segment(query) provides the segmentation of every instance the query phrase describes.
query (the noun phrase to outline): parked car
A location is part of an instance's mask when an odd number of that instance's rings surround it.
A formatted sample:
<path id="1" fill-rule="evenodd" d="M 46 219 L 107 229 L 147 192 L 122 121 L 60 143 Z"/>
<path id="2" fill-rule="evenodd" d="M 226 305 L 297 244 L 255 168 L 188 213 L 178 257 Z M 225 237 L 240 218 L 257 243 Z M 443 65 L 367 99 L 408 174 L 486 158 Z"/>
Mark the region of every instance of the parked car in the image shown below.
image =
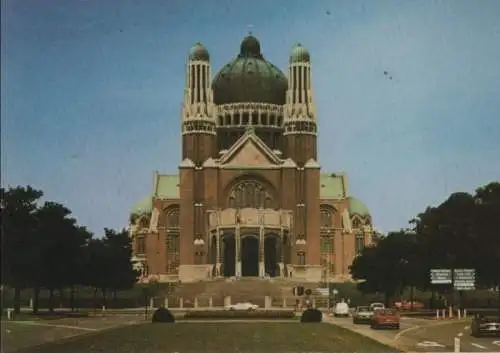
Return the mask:
<path id="1" fill-rule="evenodd" d="M 471 326 L 471 335 L 474 337 L 479 337 L 485 335 L 495 335 L 500 337 L 500 315 L 485 315 L 477 314 L 473 319 Z"/>
<path id="2" fill-rule="evenodd" d="M 375 310 L 370 323 L 372 329 L 388 328 L 399 329 L 400 327 L 400 319 L 399 315 L 396 310 L 392 309 L 379 309 Z"/>
<path id="3" fill-rule="evenodd" d="M 382 303 L 375 302 L 370 304 L 370 308 L 374 311 L 376 310 L 385 309 L 385 305 Z"/>
<path id="4" fill-rule="evenodd" d="M 424 303 L 417 301 L 412 301 L 414 302 L 408 301 L 403 301 L 399 302 L 396 302 L 394 305 L 397 309 L 402 310 L 412 310 L 410 309 L 417 310 L 421 310 L 425 308 L 425 307 Z"/>
<path id="5" fill-rule="evenodd" d="M 340 302 L 336 304 L 334 310 L 334 316 L 336 317 L 345 316 L 343 317 L 348 317 L 350 312 L 348 304 L 345 302 Z"/>
<path id="6" fill-rule="evenodd" d="M 374 313 L 372 309 L 368 306 L 358 306 L 353 314 L 353 324 L 362 324 L 364 323 L 369 324 L 371 321 L 372 317 Z"/>
<path id="7" fill-rule="evenodd" d="M 240 302 L 242 303 L 231 304 L 226 306 L 226 309 L 229 310 L 247 311 L 256 310 L 258 309 L 258 305 L 254 304 L 250 302 Z"/>

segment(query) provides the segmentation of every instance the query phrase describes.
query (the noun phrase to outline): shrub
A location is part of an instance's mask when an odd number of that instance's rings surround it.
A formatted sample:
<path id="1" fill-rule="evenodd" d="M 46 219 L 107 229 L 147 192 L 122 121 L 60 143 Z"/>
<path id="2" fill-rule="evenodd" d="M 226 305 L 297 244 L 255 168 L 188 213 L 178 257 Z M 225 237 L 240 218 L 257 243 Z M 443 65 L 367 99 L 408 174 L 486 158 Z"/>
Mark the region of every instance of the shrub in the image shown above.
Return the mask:
<path id="1" fill-rule="evenodd" d="M 189 319 L 290 319 L 295 318 L 295 312 L 292 310 L 276 310 L 254 311 L 220 310 L 222 311 L 206 310 L 203 311 L 199 310 L 197 311 L 189 311 L 185 313 L 184 318 Z"/>
<path id="2" fill-rule="evenodd" d="M 173 323 L 175 322 L 175 318 L 171 312 L 168 309 L 164 308 L 158 308 L 154 313 L 152 317 L 152 322 L 155 323 L 159 322 L 160 323 Z"/>
<path id="3" fill-rule="evenodd" d="M 301 319 L 301 323 L 318 323 L 322 322 L 322 313 L 320 310 L 313 308 L 309 308 L 302 313 Z"/>

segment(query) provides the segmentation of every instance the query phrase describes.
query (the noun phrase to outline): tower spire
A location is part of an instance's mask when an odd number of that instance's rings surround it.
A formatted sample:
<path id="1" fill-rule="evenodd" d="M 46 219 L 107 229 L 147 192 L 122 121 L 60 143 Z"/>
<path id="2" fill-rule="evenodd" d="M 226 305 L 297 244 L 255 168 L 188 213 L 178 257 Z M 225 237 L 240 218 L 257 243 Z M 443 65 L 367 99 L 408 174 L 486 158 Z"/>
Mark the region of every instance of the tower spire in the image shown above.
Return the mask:
<path id="1" fill-rule="evenodd" d="M 307 49 L 299 43 L 294 46 L 290 56 L 288 73 L 289 77 L 288 87 L 284 112 L 284 126 L 285 130 L 284 135 L 287 141 L 288 149 L 287 154 L 299 165 L 304 165 L 309 159 L 317 160 L 317 147 L 316 142 L 317 130 L 315 106 L 313 100 L 313 92 L 312 88 L 310 55 Z"/>
<path id="2" fill-rule="evenodd" d="M 186 86 L 182 113 L 183 159 L 189 158 L 197 165 L 201 164 L 214 153 L 216 128 L 214 113 L 213 92 L 211 86 L 211 70 L 209 53 L 201 43 L 197 42 L 190 50 L 187 66 L 186 79 Z M 211 137 L 206 138 L 207 135 Z"/>

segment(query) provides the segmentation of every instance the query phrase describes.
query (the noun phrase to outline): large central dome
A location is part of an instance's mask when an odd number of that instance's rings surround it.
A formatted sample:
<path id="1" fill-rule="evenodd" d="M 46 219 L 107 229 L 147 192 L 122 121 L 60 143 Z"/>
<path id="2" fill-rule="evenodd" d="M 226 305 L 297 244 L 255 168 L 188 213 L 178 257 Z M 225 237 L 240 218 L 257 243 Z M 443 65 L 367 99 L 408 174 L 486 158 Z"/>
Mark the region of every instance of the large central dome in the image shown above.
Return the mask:
<path id="1" fill-rule="evenodd" d="M 261 53 L 259 41 L 251 35 L 244 38 L 241 44 L 240 53 L 237 57 L 223 67 L 215 77 L 212 84 L 215 104 L 219 105 L 231 103 L 250 102 L 268 103 L 281 105 L 285 104 L 286 96 L 286 91 L 288 87 L 287 78 L 278 68 L 268 61 L 265 60 Z"/>

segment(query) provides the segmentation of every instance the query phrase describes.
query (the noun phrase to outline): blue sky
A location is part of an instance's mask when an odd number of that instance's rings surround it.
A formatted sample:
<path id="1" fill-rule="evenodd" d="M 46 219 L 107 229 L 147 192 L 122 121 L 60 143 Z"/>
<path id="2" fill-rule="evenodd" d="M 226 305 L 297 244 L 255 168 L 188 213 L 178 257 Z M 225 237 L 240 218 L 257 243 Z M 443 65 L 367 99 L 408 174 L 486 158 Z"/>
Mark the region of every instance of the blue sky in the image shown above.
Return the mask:
<path id="1" fill-rule="evenodd" d="M 249 26 L 259 39 L 266 58 L 285 71 L 290 48 L 299 41 L 311 51 L 313 66 L 313 81 L 318 109 L 320 162 L 327 171 L 348 173 L 350 193 L 362 199 L 371 210 L 376 226 L 385 231 L 407 226 L 409 220 L 428 205 L 437 204 L 454 191 L 472 191 L 478 186 L 500 178 L 500 1 L 491 0 L 409 1 L 400 0 L 288 1 L 90 0 L 2 0 L 2 66 L 1 89 L 2 185 L 30 184 L 45 191 L 46 198 L 62 202 L 71 208 L 80 222 L 100 234 L 103 227 L 125 227 L 131 206 L 151 191 L 153 171 L 175 172 L 180 158 L 180 107 L 183 93 L 186 56 L 191 45 L 200 40 L 211 53 L 214 73 L 237 53 Z M 389 81 L 383 73 L 385 69 L 394 77 Z"/>

